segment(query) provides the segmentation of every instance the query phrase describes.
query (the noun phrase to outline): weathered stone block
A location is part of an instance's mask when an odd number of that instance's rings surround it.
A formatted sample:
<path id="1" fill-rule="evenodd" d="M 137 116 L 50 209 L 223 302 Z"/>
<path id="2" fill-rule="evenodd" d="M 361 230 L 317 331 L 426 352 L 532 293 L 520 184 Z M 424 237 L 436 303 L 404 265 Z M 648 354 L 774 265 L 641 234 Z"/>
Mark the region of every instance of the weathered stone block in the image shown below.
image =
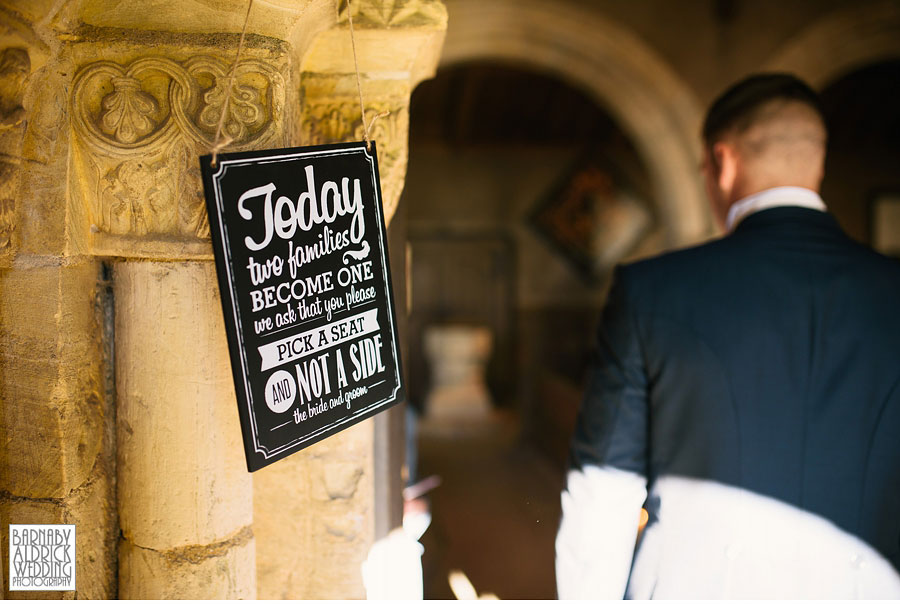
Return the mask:
<path id="1" fill-rule="evenodd" d="M 349 599 L 366 597 L 360 568 L 374 540 L 374 491 L 371 449 L 373 445 L 373 420 L 369 419 L 254 474 L 254 528 L 257 538 L 257 567 L 260 598 L 321 599 Z"/>
<path id="2" fill-rule="evenodd" d="M 65 177 L 69 153 L 69 137 L 64 127 L 67 117 L 66 104 L 56 95 L 47 92 L 64 90 L 70 86 L 70 76 L 64 75 L 69 68 L 61 65 L 62 69 L 48 70 L 42 78 L 40 87 L 32 87 L 25 99 L 29 112 L 27 124 L 21 146 L 22 166 L 15 211 L 19 253 L 23 254 L 64 256 L 82 254 L 85 246 L 72 239 L 68 224 L 70 220 L 67 208 L 66 181 Z"/>
<path id="3" fill-rule="evenodd" d="M 247 527 L 227 541 L 203 546 L 194 546 L 164 551 L 157 551 L 136 546 L 125 540 L 121 541 L 119 547 L 120 585 L 118 598 L 125 599 L 251 599 L 256 598 L 255 553 L 251 528 Z"/>
<path id="4" fill-rule="evenodd" d="M 76 599 L 114 599 L 117 593 L 117 567 L 116 550 L 119 533 L 116 518 L 114 461 L 108 451 L 94 468 L 86 485 L 73 493 L 62 502 L 66 510 L 65 523 L 76 525 Z"/>
<path id="5" fill-rule="evenodd" d="M 32 259 L 38 266 L 3 270 L 0 274 L 0 397 L 3 419 L 0 429 L 0 446 L 5 462 L 0 470 L 4 490 L 16 496 L 32 498 L 62 498 L 85 483 L 100 453 L 103 442 L 105 416 L 101 350 L 101 331 L 96 304 L 98 266 L 94 262 L 63 266 L 40 266 L 41 259 Z"/>
<path id="6" fill-rule="evenodd" d="M 94 467 L 87 483 L 64 498 L 38 501 L 7 496 L 0 499 L 0 522 L 5 529 L 10 524 L 74 524 L 76 529 L 76 547 L 75 558 L 76 592 L 56 592 L 6 591 L 5 598 L 12 599 L 109 599 L 116 596 L 116 566 L 115 547 L 118 533 L 116 529 L 111 464 L 108 459 L 101 459 Z M 4 572 L 9 569 L 9 531 L 0 531 L 0 546 L 3 552 Z"/>

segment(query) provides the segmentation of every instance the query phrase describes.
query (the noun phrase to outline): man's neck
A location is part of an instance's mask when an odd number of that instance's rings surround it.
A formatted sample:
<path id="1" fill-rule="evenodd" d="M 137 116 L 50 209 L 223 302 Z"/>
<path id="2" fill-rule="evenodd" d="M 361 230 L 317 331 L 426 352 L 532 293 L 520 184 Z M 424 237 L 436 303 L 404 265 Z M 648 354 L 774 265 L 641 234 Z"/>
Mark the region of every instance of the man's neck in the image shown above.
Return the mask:
<path id="1" fill-rule="evenodd" d="M 811 189 L 795 186 L 781 186 L 763 190 L 747 196 L 735 202 L 731 205 L 727 214 L 725 223 L 726 231 L 732 232 L 739 222 L 751 214 L 766 209 L 785 206 L 795 206 L 824 211 L 826 210 L 826 206 L 817 192 Z"/>

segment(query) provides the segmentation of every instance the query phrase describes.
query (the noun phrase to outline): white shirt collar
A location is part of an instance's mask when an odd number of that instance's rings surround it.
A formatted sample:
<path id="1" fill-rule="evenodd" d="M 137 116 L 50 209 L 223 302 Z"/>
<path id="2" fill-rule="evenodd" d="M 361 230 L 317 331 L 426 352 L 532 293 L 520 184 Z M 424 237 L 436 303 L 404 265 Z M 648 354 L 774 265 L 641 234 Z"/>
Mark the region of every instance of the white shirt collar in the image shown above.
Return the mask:
<path id="1" fill-rule="evenodd" d="M 826 211 L 826 206 L 819 195 L 814 191 L 802 187 L 790 186 L 783 186 L 765 190 L 737 201 L 730 207 L 726 220 L 726 231 L 731 232 L 739 222 L 751 214 L 766 209 L 785 206 L 795 206 L 822 211 Z"/>

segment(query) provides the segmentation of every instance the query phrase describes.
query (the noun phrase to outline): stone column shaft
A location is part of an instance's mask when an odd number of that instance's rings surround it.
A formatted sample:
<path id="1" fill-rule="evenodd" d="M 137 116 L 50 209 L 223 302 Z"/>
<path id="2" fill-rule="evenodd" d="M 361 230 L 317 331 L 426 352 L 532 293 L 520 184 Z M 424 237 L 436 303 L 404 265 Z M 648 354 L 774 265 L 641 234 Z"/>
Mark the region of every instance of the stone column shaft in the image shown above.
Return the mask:
<path id="1" fill-rule="evenodd" d="M 123 598 L 256 598 L 255 552 L 252 528 L 253 515 L 252 480 L 246 468 L 214 267 L 211 262 L 123 262 L 116 266 L 114 276 L 116 299 L 116 367 L 118 402 L 118 496 L 122 540 L 119 545 L 119 596 Z"/>

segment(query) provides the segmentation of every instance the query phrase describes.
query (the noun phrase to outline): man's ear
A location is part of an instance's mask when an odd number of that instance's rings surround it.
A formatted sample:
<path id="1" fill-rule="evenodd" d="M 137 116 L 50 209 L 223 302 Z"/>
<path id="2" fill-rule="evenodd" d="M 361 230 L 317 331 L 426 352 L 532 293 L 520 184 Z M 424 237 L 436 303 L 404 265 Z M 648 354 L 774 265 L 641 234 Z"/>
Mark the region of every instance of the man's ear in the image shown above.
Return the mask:
<path id="1" fill-rule="evenodd" d="M 723 141 L 719 141 L 714 144 L 712 148 L 713 159 L 717 168 L 717 183 L 726 200 L 730 200 L 737 179 L 739 159 L 734 145 Z"/>

